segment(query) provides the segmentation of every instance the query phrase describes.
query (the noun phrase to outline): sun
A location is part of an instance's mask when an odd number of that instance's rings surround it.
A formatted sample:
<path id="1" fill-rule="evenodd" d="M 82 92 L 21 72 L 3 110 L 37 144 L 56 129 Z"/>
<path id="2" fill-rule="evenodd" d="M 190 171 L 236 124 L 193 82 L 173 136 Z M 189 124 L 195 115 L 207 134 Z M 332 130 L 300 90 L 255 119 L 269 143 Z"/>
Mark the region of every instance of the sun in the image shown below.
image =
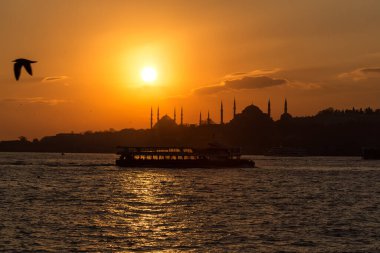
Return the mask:
<path id="1" fill-rule="evenodd" d="M 147 83 L 153 83 L 157 78 L 157 72 L 155 68 L 146 66 L 142 69 L 140 73 L 142 80 Z"/>

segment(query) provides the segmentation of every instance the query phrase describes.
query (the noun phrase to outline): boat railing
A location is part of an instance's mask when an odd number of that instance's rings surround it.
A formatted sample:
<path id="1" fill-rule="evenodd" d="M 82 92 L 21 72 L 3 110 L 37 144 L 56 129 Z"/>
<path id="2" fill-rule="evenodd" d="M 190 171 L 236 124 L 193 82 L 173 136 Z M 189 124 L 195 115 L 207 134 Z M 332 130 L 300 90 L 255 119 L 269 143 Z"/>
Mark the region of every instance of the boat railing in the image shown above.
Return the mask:
<path id="1" fill-rule="evenodd" d="M 135 159 L 158 160 L 165 159 L 163 160 L 171 159 L 175 160 L 182 159 L 198 159 L 219 160 L 236 159 L 240 159 L 241 154 L 239 148 L 219 148 L 215 147 L 211 148 L 201 148 L 179 147 L 118 147 L 121 149 L 118 153 L 122 158 Z"/>
<path id="2" fill-rule="evenodd" d="M 194 153 L 193 148 L 187 147 L 118 147 L 119 149 L 119 153 L 166 153 Z"/>

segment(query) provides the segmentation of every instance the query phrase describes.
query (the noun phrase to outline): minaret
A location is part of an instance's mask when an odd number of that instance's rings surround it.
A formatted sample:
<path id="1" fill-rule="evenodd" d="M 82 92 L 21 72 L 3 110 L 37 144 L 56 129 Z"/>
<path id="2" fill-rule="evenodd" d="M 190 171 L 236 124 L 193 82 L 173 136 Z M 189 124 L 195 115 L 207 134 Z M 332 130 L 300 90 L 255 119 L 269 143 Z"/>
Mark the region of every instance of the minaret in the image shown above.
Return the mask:
<path id="1" fill-rule="evenodd" d="M 287 104 L 287 99 L 285 99 L 284 106 L 284 114 L 287 114 L 288 109 Z"/>
<path id="2" fill-rule="evenodd" d="M 176 109 L 174 107 L 174 113 L 173 118 L 175 124 L 176 122 Z"/>
<path id="3" fill-rule="evenodd" d="M 157 122 L 158 122 L 160 118 L 159 117 L 159 107 L 158 105 L 157 114 Z"/>
<path id="4" fill-rule="evenodd" d="M 271 106 L 270 99 L 268 99 L 268 109 L 267 113 L 270 118 L 271 116 Z"/>
<path id="5" fill-rule="evenodd" d="M 202 124 L 202 115 L 200 111 L 199 120 L 199 126 L 203 125 Z"/>
<path id="6" fill-rule="evenodd" d="M 182 127 L 183 124 L 183 109 L 181 106 L 181 116 L 180 123 Z"/>
<path id="7" fill-rule="evenodd" d="M 150 127 L 152 130 L 153 126 L 153 110 L 151 106 L 150 122 Z"/>
<path id="8" fill-rule="evenodd" d="M 236 114 L 236 101 L 234 97 L 233 110 L 233 118 L 235 118 Z"/>
<path id="9" fill-rule="evenodd" d="M 210 123 L 210 114 L 208 110 L 207 124 L 209 125 Z"/>
<path id="10" fill-rule="evenodd" d="M 223 103 L 221 100 L 221 107 L 220 111 L 221 109 L 220 114 L 221 116 L 220 117 L 221 121 L 220 124 L 224 124 L 223 117 Z"/>

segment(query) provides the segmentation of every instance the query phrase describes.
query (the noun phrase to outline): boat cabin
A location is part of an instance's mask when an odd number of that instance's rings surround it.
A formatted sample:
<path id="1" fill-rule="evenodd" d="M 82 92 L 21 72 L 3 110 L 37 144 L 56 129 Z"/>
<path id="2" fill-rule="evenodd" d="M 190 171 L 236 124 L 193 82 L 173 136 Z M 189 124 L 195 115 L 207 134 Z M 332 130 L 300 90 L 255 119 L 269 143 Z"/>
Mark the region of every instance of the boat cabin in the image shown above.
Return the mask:
<path id="1" fill-rule="evenodd" d="M 230 160 L 239 160 L 241 156 L 240 149 L 238 148 L 223 148 L 219 147 L 203 148 L 177 147 L 119 147 L 120 151 L 118 153 L 120 156 L 120 160 L 213 160 L 217 161 Z"/>

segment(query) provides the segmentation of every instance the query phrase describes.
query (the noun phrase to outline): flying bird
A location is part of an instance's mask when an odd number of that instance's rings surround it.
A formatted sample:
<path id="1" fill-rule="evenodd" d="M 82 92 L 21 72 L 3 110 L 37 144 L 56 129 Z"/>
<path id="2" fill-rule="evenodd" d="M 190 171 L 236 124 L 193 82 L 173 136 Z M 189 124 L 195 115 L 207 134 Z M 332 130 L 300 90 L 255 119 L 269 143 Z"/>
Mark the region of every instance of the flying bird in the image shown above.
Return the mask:
<path id="1" fill-rule="evenodd" d="M 14 73 L 16 80 L 20 80 L 19 79 L 21 72 L 22 67 L 24 67 L 27 72 L 31 75 L 32 75 L 32 72 L 31 63 L 35 63 L 38 61 L 27 60 L 29 59 L 27 59 L 20 58 L 13 61 L 14 63 L 15 61 L 14 65 Z"/>

